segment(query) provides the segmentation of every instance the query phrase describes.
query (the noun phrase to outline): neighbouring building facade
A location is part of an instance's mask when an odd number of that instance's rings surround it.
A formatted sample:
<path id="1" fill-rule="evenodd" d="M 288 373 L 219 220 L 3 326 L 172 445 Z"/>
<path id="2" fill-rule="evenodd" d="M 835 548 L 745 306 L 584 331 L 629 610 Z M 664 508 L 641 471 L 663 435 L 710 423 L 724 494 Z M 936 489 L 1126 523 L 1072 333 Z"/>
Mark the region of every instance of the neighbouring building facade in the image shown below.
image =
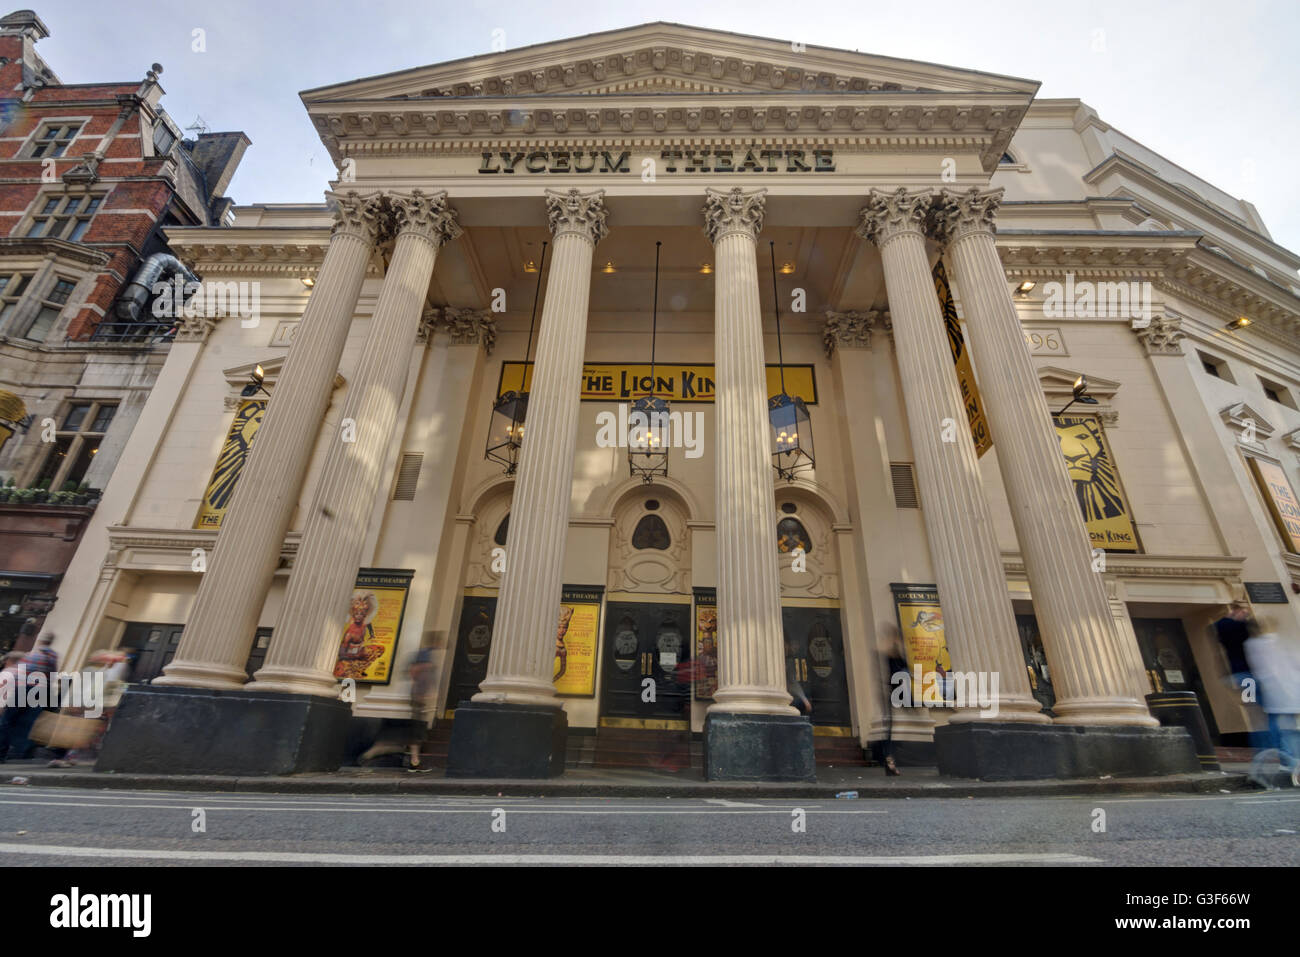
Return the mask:
<path id="1" fill-rule="evenodd" d="M 79 548 L 50 620 L 70 661 L 114 645 L 136 648 L 156 679 L 126 696 L 100 767 L 265 772 L 332 766 L 411 712 L 406 666 L 422 648 L 436 678 L 435 749 L 451 774 L 541 776 L 574 764 L 696 763 L 712 779 L 808 779 L 820 760 L 857 760 L 888 735 L 953 774 L 1160 773 L 1197 764 L 1186 734 L 1159 726 L 1146 696 L 1194 691 L 1213 740 L 1235 742 L 1258 718 L 1225 681 L 1226 664 L 1209 628 L 1230 600 L 1246 600 L 1288 641 L 1299 641 L 1300 539 L 1294 490 L 1300 480 L 1300 258 L 1270 240 L 1258 213 L 1110 127 L 1079 100 L 1035 100 L 1035 81 L 666 24 L 653 24 L 306 90 L 302 100 L 341 173 L 324 205 L 236 207 L 232 226 L 191 222 L 165 228 L 166 243 L 204 281 L 258 285 L 260 312 L 235 319 L 188 311 Z M 893 628 L 923 680 L 891 686 L 882 661 Z M 650 446 L 639 410 L 667 412 Z"/>
<path id="2" fill-rule="evenodd" d="M 178 274 L 196 280 L 169 252 L 162 230 L 171 226 L 222 227 L 234 202 L 222 196 L 249 141 L 242 133 L 207 133 L 189 141 L 160 105 L 163 92 L 155 69 L 139 82 L 63 84 L 34 49 L 49 32 L 36 13 L 23 9 L 0 20 L 0 485 L 0 649 L 29 648 L 163 364 L 176 330 L 175 319 L 153 315 L 151 284 Z"/>

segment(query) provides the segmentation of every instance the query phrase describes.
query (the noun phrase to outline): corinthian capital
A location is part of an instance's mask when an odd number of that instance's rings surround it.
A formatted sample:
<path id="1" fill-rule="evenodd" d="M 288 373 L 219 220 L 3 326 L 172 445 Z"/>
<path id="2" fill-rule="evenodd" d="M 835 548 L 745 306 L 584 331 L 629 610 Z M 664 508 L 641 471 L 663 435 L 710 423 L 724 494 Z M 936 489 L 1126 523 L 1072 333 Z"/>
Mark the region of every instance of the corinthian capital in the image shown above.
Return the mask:
<path id="1" fill-rule="evenodd" d="M 986 190 L 972 188 L 962 193 L 945 189 L 940 191 L 933 210 L 932 230 L 935 238 L 943 242 L 951 242 L 973 232 L 994 232 L 996 212 L 1002 200 L 1004 189 Z"/>
<path id="2" fill-rule="evenodd" d="M 823 328 L 823 339 L 827 357 L 831 357 L 837 347 L 871 349 L 871 333 L 877 320 L 883 318 L 883 314 L 877 310 L 838 312 L 826 310 Z"/>
<path id="3" fill-rule="evenodd" d="M 932 193 L 927 190 L 908 191 L 904 187 L 891 192 L 872 190 L 868 195 L 866 205 L 862 208 L 857 232 L 859 236 L 877 245 L 881 245 L 896 236 L 909 232 L 924 234 L 924 228 L 932 200 Z"/>
<path id="4" fill-rule="evenodd" d="M 608 235 L 607 212 L 603 202 L 604 190 L 598 190 L 584 194 L 574 187 L 566 191 L 546 190 L 547 215 L 551 232 L 557 238 L 565 234 L 578 235 L 594 245 Z"/>
<path id="5" fill-rule="evenodd" d="M 490 312 L 446 306 L 440 309 L 427 311 L 422 318 L 421 326 L 417 334 L 417 341 L 426 342 L 435 331 L 447 331 L 452 345 L 482 345 L 489 356 L 493 352 L 496 338 L 495 320 Z"/>
<path id="6" fill-rule="evenodd" d="M 356 236 L 371 245 L 375 242 L 382 227 L 384 220 L 379 193 L 371 193 L 363 195 L 355 191 L 349 191 L 345 193 L 328 193 L 327 196 L 337 205 L 334 212 L 335 220 L 332 232 L 336 234 L 344 233 Z"/>
<path id="7" fill-rule="evenodd" d="M 1181 331 L 1182 317 L 1170 315 L 1158 315 L 1151 318 L 1148 324 L 1140 327 L 1135 320 L 1132 326 L 1139 340 L 1145 348 L 1148 355 L 1183 355 L 1183 350 L 1180 342 L 1186 335 Z"/>
<path id="8" fill-rule="evenodd" d="M 766 188 L 746 192 L 738 186 L 728 191 L 706 188 L 706 202 L 703 208 L 706 223 L 705 230 L 710 243 L 716 245 L 719 239 L 732 233 L 742 233 L 755 241 L 763 225 Z"/>
<path id="9" fill-rule="evenodd" d="M 408 194 L 392 193 L 388 197 L 394 220 L 395 232 L 399 235 L 403 233 L 413 233 L 428 240 L 438 247 L 460 236 L 463 230 L 458 226 L 455 210 L 447 205 L 447 193 L 443 191 L 427 194 L 417 188 Z"/>

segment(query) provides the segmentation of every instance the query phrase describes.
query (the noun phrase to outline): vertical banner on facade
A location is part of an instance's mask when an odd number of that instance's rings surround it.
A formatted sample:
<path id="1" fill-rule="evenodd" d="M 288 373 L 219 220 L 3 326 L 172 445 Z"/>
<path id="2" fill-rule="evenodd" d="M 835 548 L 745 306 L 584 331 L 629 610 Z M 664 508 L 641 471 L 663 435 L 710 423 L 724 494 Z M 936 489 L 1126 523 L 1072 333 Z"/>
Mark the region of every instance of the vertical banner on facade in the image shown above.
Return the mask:
<path id="1" fill-rule="evenodd" d="M 249 453 L 254 436 L 260 426 L 266 407 L 266 400 L 248 400 L 240 404 L 220 453 L 194 524 L 194 528 L 219 528 L 231 498 L 240 473 Z"/>
<path id="2" fill-rule="evenodd" d="M 1062 452 L 1093 547 L 1109 551 L 1138 552 L 1140 548 L 1137 536 L 1119 480 L 1118 472 L 1100 423 L 1094 416 L 1055 416 L 1054 423 Z"/>
<path id="3" fill-rule="evenodd" d="M 5 445 L 14 433 L 14 430 L 4 425 L 0 425 L 0 451 L 2 451 Z"/>
<path id="4" fill-rule="evenodd" d="M 595 693 L 596 651 L 598 646 L 600 610 L 603 593 L 603 586 L 567 586 L 563 588 L 557 627 L 554 684 L 558 695 L 574 697 L 593 697 Z"/>
<path id="5" fill-rule="evenodd" d="M 695 624 L 695 649 L 692 673 L 695 699 L 700 700 L 711 700 L 718 689 L 717 613 L 716 590 L 711 588 L 696 588 L 694 592 Z"/>
<path id="6" fill-rule="evenodd" d="M 992 440 L 987 421 L 984 414 L 974 372 L 961 328 L 954 301 L 943 264 L 941 260 L 933 266 L 932 274 L 955 366 L 969 425 L 977 453 L 980 457 L 992 447 Z"/>
<path id="7" fill-rule="evenodd" d="M 404 615 L 406 601 L 413 570 L 400 569 L 362 568 L 358 573 L 349 608 L 349 618 L 344 630 L 333 676 L 340 679 L 350 678 L 360 683 L 387 685 L 391 682 L 395 664 L 394 657 Z"/>
<path id="8" fill-rule="evenodd" d="M 943 619 L 936 586 L 931 584 L 891 583 L 890 587 L 894 598 L 900 631 L 904 642 L 909 670 L 913 674 L 912 702 L 924 701 L 922 685 L 915 681 L 916 666 L 920 666 L 922 676 L 937 673 L 942 683 L 939 687 L 947 687 L 946 676 L 953 669 L 946 643 Z"/>
<path id="9" fill-rule="evenodd" d="M 1250 467 L 1289 551 L 1293 553 L 1300 553 L 1300 502 L 1285 473 L 1279 465 L 1248 455 Z"/>

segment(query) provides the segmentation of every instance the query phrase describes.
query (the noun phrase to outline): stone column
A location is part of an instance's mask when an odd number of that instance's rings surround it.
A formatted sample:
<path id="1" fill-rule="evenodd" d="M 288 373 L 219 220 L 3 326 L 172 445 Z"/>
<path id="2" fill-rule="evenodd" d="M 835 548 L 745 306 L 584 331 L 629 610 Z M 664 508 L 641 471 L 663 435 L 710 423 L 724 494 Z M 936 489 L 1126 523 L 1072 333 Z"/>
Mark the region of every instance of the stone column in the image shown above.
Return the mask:
<path id="1" fill-rule="evenodd" d="M 174 660 L 152 684 L 221 689 L 241 688 L 247 679 L 244 668 L 263 605 L 326 408 L 378 230 L 380 208 L 377 196 L 352 193 L 334 197 L 338 205 L 334 232 L 298 330 L 230 504 Z"/>
<path id="2" fill-rule="evenodd" d="M 774 511 L 774 487 L 763 330 L 758 279 L 756 242 L 763 221 L 766 190 L 746 192 L 738 187 L 727 191 L 706 189 L 705 231 L 715 250 L 715 489 L 718 619 L 718 687 L 706 721 L 705 764 L 708 779 L 814 780 L 811 725 L 792 705 L 786 686 L 784 643 Z"/>
<path id="3" fill-rule="evenodd" d="M 895 348 L 932 564 L 943 612 L 946 638 L 956 671 L 997 673 L 999 682 L 998 722 L 1049 723 L 1030 691 L 998 543 L 981 483 L 979 464 L 970 432 L 928 259 L 924 227 L 931 201 L 931 192 L 898 190 L 892 193 L 873 191 L 861 215 L 860 235 L 879 246 L 889 302 Z M 965 707 L 953 715 L 953 723 L 981 720 L 978 709 Z"/>
<path id="4" fill-rule="evenodd" d="M 443 191 L 429 196 L 417 189 L 406 195 L 389 193 L 388 200 L 395 219 L 396 242 L 364 346 L 341 409 L 340 430 L 329 447 L 265 664 L 248 689 L 335 696 L 338 689 L 333 672 L 371 516 L 390 447 L 438 249 L 462 233 Z"/>
<path id="5" fill-rule="evenodd" d="M 448 759 L 449 776 L 496 774 L 515 777 L 543 777 L 563 772 L 565 719 L 553 685 L 555 646 L 572 488 L 573 461 L 579 419 L 580 379 L 583 364 L 594 247 L 608 232 L 602 190 L 586 193 L 546 191 L 547 214 L 554 244 L 537 345 L 522 448 L 510 514 L 510 543 L 498 602 L 487 675 L 470 702 L 458 707 Z"/>
<path id="6" fill-rule="evenodd" d="M 972 354 L 1047 654 L 1052 663 L 1058 724 L 1157 726 L 1141 700 L 1135 697 L 1127 654 L 1112 617 L 1101 575 L 1093 566 L 1092 547 L 1023 333 L 994 240 L 994 218 L 1002 190 L 941 191 L 935 213 L 936 230 L 949 239 L 948 254 L 971 340 Z"/>

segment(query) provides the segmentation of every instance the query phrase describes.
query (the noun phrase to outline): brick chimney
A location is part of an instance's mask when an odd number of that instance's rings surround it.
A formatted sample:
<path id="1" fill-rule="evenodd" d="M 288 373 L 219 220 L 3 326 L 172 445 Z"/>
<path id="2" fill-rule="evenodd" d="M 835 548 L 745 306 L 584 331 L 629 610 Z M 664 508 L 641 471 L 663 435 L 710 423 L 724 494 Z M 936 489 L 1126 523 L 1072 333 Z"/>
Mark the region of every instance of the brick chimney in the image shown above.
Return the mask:
<path id="1" fill-rule="evenodd" d="M 209 198 L 223 196 L 244 153 L 251 142 L 243 132 L 199 133 L 189 152 L 194 163 L 205 176 Z"/>
<path id="2" fill-rule="evenodd" d="M 0 18 L 0 89 L 6 97 L 17 96 L 19 90 L 25 92 L 35 86 L 60 83 L 58 78 L 35 52 L 35 45 L 39 40 L 49 36 L 49 30 L 33 10 L 19 10 Z"/>

